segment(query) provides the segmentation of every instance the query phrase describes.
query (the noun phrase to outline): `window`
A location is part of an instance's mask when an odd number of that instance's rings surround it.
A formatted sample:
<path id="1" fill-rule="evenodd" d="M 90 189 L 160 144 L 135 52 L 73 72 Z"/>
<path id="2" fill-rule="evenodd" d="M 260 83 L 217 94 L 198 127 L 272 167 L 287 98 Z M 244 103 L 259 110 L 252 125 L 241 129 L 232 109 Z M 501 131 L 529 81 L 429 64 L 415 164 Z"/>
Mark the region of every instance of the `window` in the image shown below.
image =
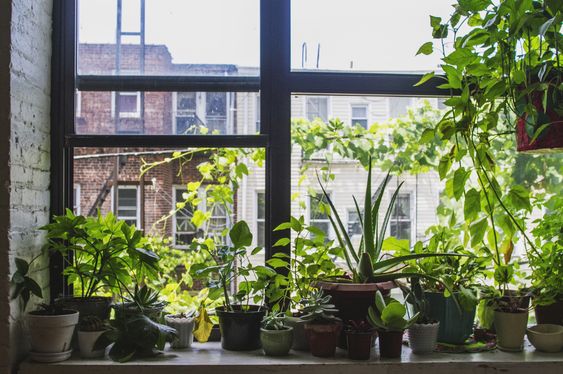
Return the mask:
<path id="1" fill-rule="evenodd" d="M 390 235 L 402 240 L 407 240 L 411 242 L 412 237 L 411 226 L 412 228 L 411 215 L 411 194 L 398 193 L 390 222 Z"/>
<path id="2" fill-rule="evenodd" d="M 362 127 L 367 129 L 368 125 L 368 105 L 360 104 L 361 105 L 355 104 L 354 103 L 351 107 L 351 125 L 359 125 Z"/>
<path id="3" fill-rule="evenodd" d="M 210 133 L 227 134 L 227 126 L 228 114 L 227 110 L 230 97 L 226 92 L 208 92 L 206 95 L 206 111 L 205 124 Z"/>
<path id="4" fill-rule="evenodd" d="M 188 247 L 196 236 L 197 232 L 195 225 L 191 222 L 193 215 L 193 208 L 191 204 L 184 204 L 185 200 L 183 194 L 188 191 L 182 187 L 174 187 L 174 201 L 175 203 L 172 209 L 176 211 L 173 217 L 174 219 L 174 244 L 178 247 L 182 247 L 184 248 Z M 182 208 L 179 208 L 179 204 L 181 204 Z"/>
<path id="5" fill-rule="evenodd" d="M 362 229 L 361 225 L 360 218 L 356 209 L 355 208 L 351 208 L 347 210 L 347 219 L 348 217 L 347 224 L 347 232 L 350 237 L 354 236 L 355 235 L 362 235 Z"/>
<path id="6" fill-rule="evenodd" d="M 310 121 L 314 121 L 312 120 L 319 119 L 323 121 L 323 122 L 327 122 L 329 117 L 328 110 L 328 97 L 311 97 L 307 96 L 306 99 L 306 118 Z"/>
<path id="7" fill-rule="evenodd" d="M 208 134 L 217 135 L 233 134 L 232 120 L 229 112 L 234 109 L 234 105 L 231 93 L 221 92 L 178 92 L 173 95 L 174 108 L 173 106 L 175 132 L 173 134 L 182 135 Z"/>
<path id="8" fill-rule="evenodd" d="M 73 187 L 73 213 L 76 215 L 80 215 L 81 213 L 80 186 L 79 184 L 74 184 Z"/>
<path id="9" fill-rule="evenodd" d="M 265 229 L 265 192 L 256 192 L 256 227 L 257 231 L 256 244 L 258 246 L 265 247 L 265 239 L 264 235 Z"/>
<path id="10" fill-rule="evenodd" d="M 198 132 L 196 126 L 203 125 L 203 122 L 198 115 L 196 110 L 197 92 L 179 92 L 175 94 L 175 109 L 174 113 L 175 123 L 175 134 L 182 135 Z"/>
<path id="11" fill-rule="evenodd" d="M 328 204 L 323 194 L 321 193 L 317 193 L 309 196 L 309 223 L 310 225 L 318 228 L 324 232 L 328 234 L 326 239 L 332 239 L 332 229 L 330 221 L 327 213 L 329 209 Z M 329 195 L 332 200 L 332 195 L 330 192 Z"/>
<path id="12" fill-rule="evenodd" d="M 119 118 L 140 118 L 141 110 L 140 111 L 141 93 L 139 92 L 119 92 L 115 93 L 112 93 L 113 98 L 112 103 L 112 117 L 115 117 L 117 111 Z"/>
<path id="13" fill-rule="evenodd" d="M 256 126 L 255 129 L 255 133 L 260 133 L 260 109 L 261 111 L 260 104 L 260 95 L 256 95 L 255 108 L 255 122 Z"/>
<path id="14" fill-rule="evenodd" d="M 140 224 L 139 195 L 139 190 L 137 186 L 128 186 L 118 185 L 116 198 L 117 202 L 116 209 L 117 207 L 117 218 L 126 222 L 127 224 L 136 226 L 137 228 L 141 228 Z"/>
<path id="15" fill-rule="evenodd" d="M 228 208 L 224 204 L 220 203 L 212 203 L 207 200 L 205 211 L 210 212 L 211 216 L 209 221 L 208 228 L 207 232 L 209 237 L 219 237 L 224 231 L 230 227 Z M 224 240 L 225 236 L 221 236 L 221 241 Z"/>

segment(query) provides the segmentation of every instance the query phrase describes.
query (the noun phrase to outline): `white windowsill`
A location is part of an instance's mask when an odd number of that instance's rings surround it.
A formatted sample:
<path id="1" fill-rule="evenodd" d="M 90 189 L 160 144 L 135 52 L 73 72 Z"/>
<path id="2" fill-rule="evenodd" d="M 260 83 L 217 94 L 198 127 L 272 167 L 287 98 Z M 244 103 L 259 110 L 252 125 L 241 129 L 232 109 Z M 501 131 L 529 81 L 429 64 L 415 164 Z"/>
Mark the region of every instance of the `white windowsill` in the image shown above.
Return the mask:
<path id="1" fill-rule="evenodd" d="M 277 358 L 264 356 L 261 351 L 235 352 L 222 350 L 218 342 L 204 344 L 194 343 L 192 349 L 183 351 L 166 350 L 164 354 L 156 358 L 139 360 L 124 364 L 115 363 L 108 359 L 82 360 L 78 356 L 64 362 L 53 364 L 41 364 L 29 362 L 22 363 L 19 373 L 25 374 L 34 373 L 56 374 L 77 373 L 83 374 L 94 373 L 127 373 L 142 374 L 149 373 L 232 374 L 276 373 L 299 374 L 328 374 L 421 373 L 441 374 L 446 373 L 464 374 L 493 373 L 527 374 L 534 373 L 546 374 L 563 372 L 563 353 L 552 354 L 537 352 L 527 342 L 524 353 L 509 353 L 498 351 L 468 354 L 453 354 L 437 353 L 427 356 L 413 355 L 408 347 L 403 347 L 402 359 L 389 359 L 381 360 L 375 355 L 368 361 L 352 361 L 345 358 L 345 351 L 338 350 L 336 358 L 324 359 L 312 357 L 309 353 L 292 351 L 290 356 Z"/>

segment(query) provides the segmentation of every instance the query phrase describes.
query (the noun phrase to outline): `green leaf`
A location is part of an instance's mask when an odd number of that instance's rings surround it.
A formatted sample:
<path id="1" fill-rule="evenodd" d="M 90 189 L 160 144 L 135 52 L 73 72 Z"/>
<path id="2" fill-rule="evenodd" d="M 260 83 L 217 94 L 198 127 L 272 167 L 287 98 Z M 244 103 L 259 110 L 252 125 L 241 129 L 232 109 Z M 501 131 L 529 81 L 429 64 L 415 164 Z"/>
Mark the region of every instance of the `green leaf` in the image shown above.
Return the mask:
<path id="1" fill-rule="evenodd" d="M 471 12 L 477 12 L 482 11 L 486 9 L 490 3 L 490 0 L 458 0 L 458 2 L 460 10 Z"/>
<path id="2" fill-rule="evenodd" d="M 432 28 L 436 28 L 440 26 L 442 20 L 441 17 L 434 16 L 430 15 L 430 25 Z"/>
<path id="3" fill-rule="evenodd" d="M 433 51 L 433 42 L 426 42 L 419 48 L 416 54 L 417 55 L 422 54 L 426 55 L 430 55 Z"/>
<path id="4" fill-rule="evenodd" d="M 26 275 L 28 273 L 29 269 L 29 265 L 27 261 L 23 259 L 19 258 L 16 257 L 15 260 L 16 268 L 18 272 L 22 275 Z"/>
<path id="5" fill-rule="evenodd" d="M 232 227 L 229 233 L 229 236 L 235 248 L 240 248 L 245 247 L 251 245 L 253 236 L 249 229 L 248 224 L 244 221 L 239 221 Z"/>
<path id="6" fill-rule="evenodd" d="M 278 247 L 280 246 L 282 247 L 287 245 L 292 241 L 288 238 L 280 238 L 274 245 L 274 247 Z"/>
<path id="7" fill-rule="evenodd" d="M 420 138 L 420 143 L 423 144 L 429 143 L 434 140 L 435 136 L 435 131 L 432 129 L 425 129 L 421 135 Z"/>
<path id="8" fill-rule="evenodd" d="M 462 195 L 465 189 L 465 184 L 471 173 L 471 172 L 462 167 L 461 167 L 456 170 L 454 174 L 453 185 L 453 191 L 454 197 L 455 197 L 457 201 Z"/>
<path id="9" fill-rule="evenodd" d="M 424 74 L 421 78 L 414 86 L 418 86 L 423 84 L 429 80 L 434 77 L 435 73 L 433 72 L 428 73 Z"/>
<path id="10" fill-rule="evenodd" d="M 456 89 L 461 89 L 461 73 L 458 72 L 456 68 L 450 65 L 443 64 L 441 67 L 446 73 L 450 87 Z"/>
<path id="11" fill-rule="evenodd" d="M 520 185 L 515 185 L 510 188 L 508 195 L 508 199 L 512 206 L 518 210 L 524 210 L 531 211 L 532 208 L 530 202 L 530 191 L 524 187 Z"/>
<path id="12" fill-rule="evenodd" d="M 470 226 L 471 242 L 471 246 L 474 247 L 483 241 L 484 236 L 487 228 L 488 226 L 487 218 L 483 218 Z"/>
<path id="13" fill-rule="evenodd" d="M 551 26 L 555 20 L 556 18 L 557 17 L 553 17 L 540 26 L 539 30 L 539 34 L 540 36 L 544 36 L 547 31 Z"/>
<path id="14" fill-rule="evenodd" d="M 466 221 L 472 221 L 477 218 L 478 214 L 481 210 L 481 196 L 480 192 L 473 188 L 472 188 L 465 193 L 464 210 L 464 217 Z"/>
<path id="15" fill-rule="evenodd" d="M 442 180 L 446 177 L 452 164 L 452 159 L 449 155 L 445 155 L 440 159 L 438 167 L 438 170 L 441 181 Z"/>

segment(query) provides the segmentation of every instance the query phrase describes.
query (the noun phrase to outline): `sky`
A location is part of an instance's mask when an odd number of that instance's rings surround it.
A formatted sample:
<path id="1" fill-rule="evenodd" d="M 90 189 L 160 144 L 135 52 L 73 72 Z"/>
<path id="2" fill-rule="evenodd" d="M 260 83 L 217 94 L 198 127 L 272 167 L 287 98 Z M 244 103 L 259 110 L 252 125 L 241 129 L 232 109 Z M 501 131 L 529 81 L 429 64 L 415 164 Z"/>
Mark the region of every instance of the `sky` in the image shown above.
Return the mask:
<path id="1" fill-rule="evenodd" d="M 317 51 L 320 44 L 319 69 L 334 70 L 345 70 L 366 71 L 424 71 L 437 70 L 440 56 L 414 56 L 420 45 L 432 40 L 428 15 L 442 16 L 445 20 L 452 10 L 449 0 L 292 0 L 292 33 L 291 37 L 292 69 L 317 69 Z M 174 63 L 223 63 L 257 67 L 259 63 L 259 0 L 146 0 L 146 44 L 166 44 L 171 53 Z M 84 43 L 114 43 L 116 26 L 116 0 L 79 0 L 79 42 Z M 123 31 L 139 31 L 139 0 L 123 0 Z M 307 59 L 302 58 L 303 43 L 306 43 Z M 130 37 L 129 42 L 139 42 Z"/>

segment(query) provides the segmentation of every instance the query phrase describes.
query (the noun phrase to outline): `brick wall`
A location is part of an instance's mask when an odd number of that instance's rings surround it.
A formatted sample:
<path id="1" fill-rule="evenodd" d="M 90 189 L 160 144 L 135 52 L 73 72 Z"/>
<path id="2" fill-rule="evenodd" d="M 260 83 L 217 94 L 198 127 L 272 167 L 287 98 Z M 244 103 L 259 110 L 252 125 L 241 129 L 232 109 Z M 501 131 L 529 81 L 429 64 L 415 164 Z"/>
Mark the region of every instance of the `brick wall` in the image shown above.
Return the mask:
<path id="1" fill-rule="evenodd" d="M 50 77 L 52 0 L 14 0 L 1 2 L 0 9 L 0 200 L 0 372 L 10 372 L 25 355 L 28 348 L 24 330 L 23 318 L 24 312 L 17 301 L 9 302 L 9 279 L 14 270 L 14 256 L 30 259 L 39 253 L 44 242 L 44 236 L 37 228 L 47 223 L 49 214 L 50 124 Z M 48 298 L 48 272 L 46 259 L 41 258 L 32 269 L 32 275 L 44 288 L 44 294 Z M 27 308 L 33 308 L 38 300 L 32 299 Z"/>

